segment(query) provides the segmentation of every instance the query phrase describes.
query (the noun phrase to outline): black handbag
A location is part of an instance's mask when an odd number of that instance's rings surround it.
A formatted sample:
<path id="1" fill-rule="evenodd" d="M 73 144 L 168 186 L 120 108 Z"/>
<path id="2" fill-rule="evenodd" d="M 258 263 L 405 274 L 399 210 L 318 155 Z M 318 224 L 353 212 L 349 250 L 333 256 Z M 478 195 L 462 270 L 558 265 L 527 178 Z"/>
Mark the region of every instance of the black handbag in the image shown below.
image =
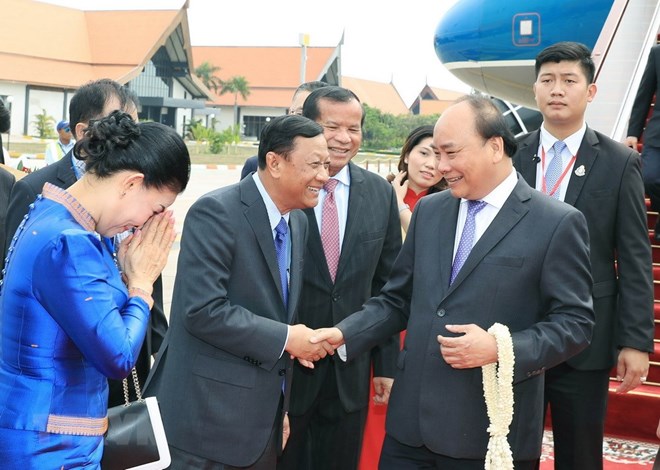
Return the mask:
<path id="1" fill-rule="evenodd" d="M 155 397 L 142 398 L 137 374 L 135 368 L 132 371 L 133 382 L 136 390 L 137 400 L 129 403 L 128 380 L 124 379 L 123 383 L 124 393 L 126 404 L 113 407 L 108 410 L 108 430 L 105 437 L 101 469 L 106 470 L 161 470 L 169 467 L 171 460 L 170 454 L 157 400 Z"/>

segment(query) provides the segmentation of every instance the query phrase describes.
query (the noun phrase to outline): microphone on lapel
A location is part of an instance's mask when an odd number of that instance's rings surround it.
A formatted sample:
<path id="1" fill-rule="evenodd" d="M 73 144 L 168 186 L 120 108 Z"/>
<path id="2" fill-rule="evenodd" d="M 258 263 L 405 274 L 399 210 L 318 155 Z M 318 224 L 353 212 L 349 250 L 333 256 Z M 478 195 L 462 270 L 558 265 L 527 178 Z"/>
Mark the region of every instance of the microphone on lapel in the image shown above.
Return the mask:
<path id="1" fill-rule="evenodd" d="M 539 158 L 537 154 L 534 154 L 532 158 L 532 161 L 535 163 L 537 163 L 541 161 L 540 156 Z"/>

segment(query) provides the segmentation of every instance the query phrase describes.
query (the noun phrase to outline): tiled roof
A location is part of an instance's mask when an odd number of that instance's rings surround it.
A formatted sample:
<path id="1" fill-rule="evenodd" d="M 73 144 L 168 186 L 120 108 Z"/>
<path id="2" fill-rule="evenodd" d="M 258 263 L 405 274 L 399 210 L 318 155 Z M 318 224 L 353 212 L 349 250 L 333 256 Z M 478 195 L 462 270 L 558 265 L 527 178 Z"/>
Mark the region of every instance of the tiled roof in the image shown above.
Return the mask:
<path id="1" fill-rule="evenodd" d="M 420 91 L 417 97 L 410 107 L 414 112 L 420 115 L 427 115 L 440 114 L 446 109 L 457 99 L 466 94 L 464 93 L 425 85 Z"/>
<path id="2" fill-rule="evenodd" d="M 245 99 L 238 95 L 238 105 L 244 107 L 288 107 L 294 92 L 300 83 L 301 51 L 300 47 L 193 46 L 193 60 L 196 68 L 205 61 L 221 69 L 215 75 L 224 81 L 237 76 L 246 77 L 251 94 Z M 336 47 L 307 47 L 307 56 L 305 81 L 318 80 L 323 76 L 335 56 Z M 230 94 L 214 95 L 213 105 L 230 106 L 234 104 L 234 96 Z"/>
<path id="3" fill-rule="evenodd" d="M 360 98 L 361 102 L 379 110 L 385 113 L 396 115 L 406 114 L 410 113 L 403 100 L 392 83 L 386 83 L 343 76 L 342 79 L 342 86 L 351 90 Z"/>
<path id="4" fill-rule="evenodd" d="M 28 0 L 3 0 L 3 11 L 0 18 L 0 80 L 21 82 L 52 87 L 75 88 L 88 81 L 106 77 L 125 83 L 141 72 L 142 67 L 180 22 L 187 22 L 185 8 L 179 10 L 117 11 L 84 11 Z"/>

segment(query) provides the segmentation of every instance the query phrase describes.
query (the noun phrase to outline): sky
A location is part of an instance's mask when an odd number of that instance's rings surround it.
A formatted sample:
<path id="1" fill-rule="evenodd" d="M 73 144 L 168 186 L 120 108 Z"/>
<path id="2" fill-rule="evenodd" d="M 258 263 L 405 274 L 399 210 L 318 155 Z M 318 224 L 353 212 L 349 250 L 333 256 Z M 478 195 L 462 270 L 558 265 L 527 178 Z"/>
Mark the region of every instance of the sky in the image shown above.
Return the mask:
<path id="1" fill-rule="evenodd" d="M 311 0 L 257 0 L 243 1 L 211 0 L 189 0 L 188 16 L 192 46 L 298 46 L 301 33 L 309 34 L 311 47 L 335 47 L 344 35 L 342 50 L 342 75 L 383 82 L 393 82 L 406 104 L 410 105 L 425 84 L 441 88 L 468 92 L 469 88 L 445 69 L 435 54 L 433 40 L 435 29 L 443 14 L 457 0 L 412 0 L 387 2 L 380 0 L 335 0 L 328 3 Z M 130 9 L 175 9 L 183 5 L 183 0 L 44 0 L 50 3 L 87 10 Z"/>

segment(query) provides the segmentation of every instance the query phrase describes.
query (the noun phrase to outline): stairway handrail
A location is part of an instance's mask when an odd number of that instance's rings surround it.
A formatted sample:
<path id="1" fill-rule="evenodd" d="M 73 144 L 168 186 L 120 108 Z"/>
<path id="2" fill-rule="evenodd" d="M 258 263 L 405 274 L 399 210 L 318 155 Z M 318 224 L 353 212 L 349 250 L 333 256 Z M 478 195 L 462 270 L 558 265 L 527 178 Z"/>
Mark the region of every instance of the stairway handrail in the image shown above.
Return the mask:
<path id="1" fill-rule="evenodd" d="M 658 43 L 658 34 L 660 27 L 660 2 L 657 3 L 653 19 L 647 31 L 643 47 L 634 69 L 633 78 L 629 83 L 619 109 L 618 118 L 616 122 L 612 137 L 614 140 L 621 141 L 626 137 L 628 126 L 629 118 L 634 102 L 648 59 L 648 55 L 651 47 Z"/>

